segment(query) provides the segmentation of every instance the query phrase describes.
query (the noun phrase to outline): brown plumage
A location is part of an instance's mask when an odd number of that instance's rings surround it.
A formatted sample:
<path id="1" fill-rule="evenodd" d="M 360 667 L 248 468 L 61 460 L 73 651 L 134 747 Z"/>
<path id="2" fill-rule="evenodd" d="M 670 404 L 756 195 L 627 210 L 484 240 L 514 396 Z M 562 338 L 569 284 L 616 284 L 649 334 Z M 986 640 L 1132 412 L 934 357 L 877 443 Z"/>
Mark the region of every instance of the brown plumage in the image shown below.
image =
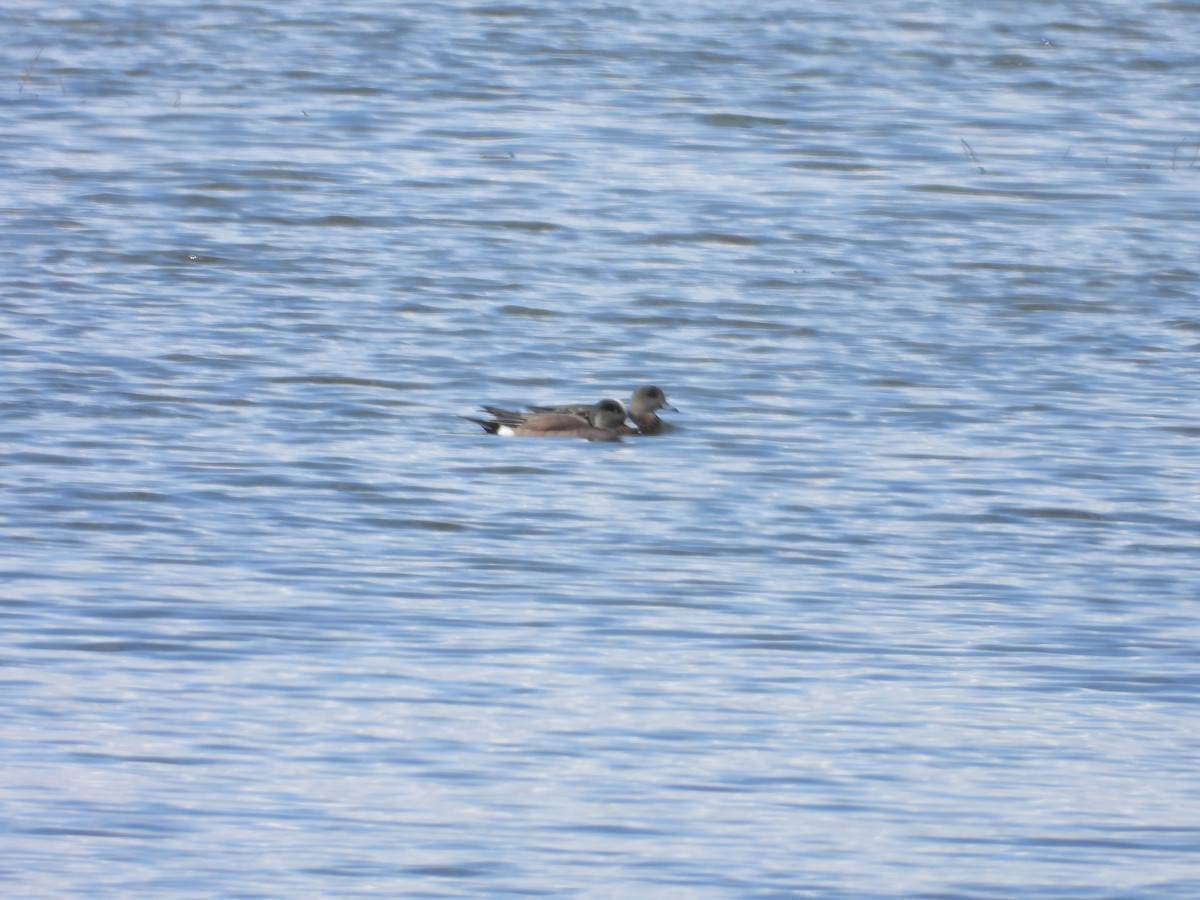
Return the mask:
<path id="1" fill-rule="evenodd" d="M 599 441 L 620 441 L 620 435 L 617 429 L 622 427 L 627 415 L 625 408 L 619 401 L 608 399 L 586 408 L 586 415 L 578 415 L 566 412 L 546 412 L 531 414 L 522 414 L 494 407 L 481 407 L 493 416 L 490 420 L 465 417 L 479 425 L 490 434 L 521 437 L 563 437 Z"/>
<path id="2" fill-rule="evenodd" d="M 651 435 L 660 433 L 672 427 L 665 422 L 656 414 L 657 410 L 666 409 L 677 412 L 675 408 L 669 405 L 664 393 L 660 388 L 653 386 L 641 386 L 634 391 L 630 401 L 628 418 L 637 426 L 636 430 L 623 425 L 616 430 L 623 434 L 636 434 Z M 503 416 L 507 422 L 518 423 L 534 415 L 549 413 L 564 413 L 574 415 L 583 415 L 590 407 L 584 404 L 571 404 L 560 406 L 537 406 L 529 407 L 527 412 L 522 412 L 484 407 L 488 411 L 498 418 Z"/>

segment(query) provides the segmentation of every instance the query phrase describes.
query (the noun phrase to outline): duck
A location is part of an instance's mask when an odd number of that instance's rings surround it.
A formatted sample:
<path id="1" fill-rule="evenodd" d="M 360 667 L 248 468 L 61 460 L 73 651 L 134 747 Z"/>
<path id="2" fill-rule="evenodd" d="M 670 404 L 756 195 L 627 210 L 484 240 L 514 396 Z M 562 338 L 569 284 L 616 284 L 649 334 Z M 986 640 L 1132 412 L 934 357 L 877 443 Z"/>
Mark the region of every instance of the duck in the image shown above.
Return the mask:
<path id="1" fill-rule="evenodd" d="M 562 437 L 606 442 L 620 441 L 622 429 L 629 413 L 621 400 L 605 399 L 589 407 L 583 407 L 583 414 L 554 410 L 521 413 L 488 406 L 480 407 L 491 415 L 491 419 L 463 417 L 481 426 L 488 434 L 521 437 Z"/>
<path id="2" fill-rule="evenodd" d="M 655 386 L 648 385 L 639 387 L 633 392 L 628 409 L 628 418 L 637 427 L 631 427 L 622 423 L 616 430 L 621 434 L 653 435 L 662 433 L 672 427 L 657 415 L 657 411 L 663 409 L 678 412 L 676 408 L 670 405 L 663 391 Z M 563 414 L 584 417 L 592 407 L 586 404 L 569 404 L 557 406 L 529 406 L 523 412 L 488 406 L 481 407 L 495 418 L 511 425 L 518 424 L 535 416 L 547 414 Z"/>

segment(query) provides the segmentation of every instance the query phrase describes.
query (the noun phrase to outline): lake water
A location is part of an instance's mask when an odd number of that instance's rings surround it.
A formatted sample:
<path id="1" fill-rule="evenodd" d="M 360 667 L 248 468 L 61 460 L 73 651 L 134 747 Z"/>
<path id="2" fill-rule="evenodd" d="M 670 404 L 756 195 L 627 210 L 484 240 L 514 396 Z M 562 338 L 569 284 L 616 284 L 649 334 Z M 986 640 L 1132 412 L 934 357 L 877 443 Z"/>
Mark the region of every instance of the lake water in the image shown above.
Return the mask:
<path id="1" fill-rule="evenodd" d="M 6 3 L 0 99 L 0 663 L 0 893 L 6 896 L 777 897 L 1197 897 L 1200 881 L 1200 2 L 716 3 L 250 2 Z M 675 406 L 670 433 L 612 444 L 493 438 L 463 418 L 478 406 L 625 398 L 639 384 L 659 384 Z"/>

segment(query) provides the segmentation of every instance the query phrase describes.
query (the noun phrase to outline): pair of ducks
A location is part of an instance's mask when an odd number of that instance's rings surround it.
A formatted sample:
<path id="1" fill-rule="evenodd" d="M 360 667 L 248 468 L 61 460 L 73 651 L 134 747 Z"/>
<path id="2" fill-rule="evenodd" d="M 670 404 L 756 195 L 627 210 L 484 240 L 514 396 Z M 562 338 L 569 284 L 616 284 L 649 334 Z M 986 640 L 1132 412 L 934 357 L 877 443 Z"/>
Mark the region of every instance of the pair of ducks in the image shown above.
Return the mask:
<path id="1" fill-rule="evenodd" d="M 661 409 L 677 410 L 669 406 L 662 389 L 652 386 L 641 386 L 634 391 L 628 408 L 616 399 L 604 399 L 592 406 L 578 404 L 550 407 L 527 407 L 523 412 L 490 406 L 481 406 L 492 418 L 488 420 L 466 417 L 490 434 L 524 437 L 566 437 L 597 441 L 619 441 L 623 434 L 655 434 L 667 427 L 655 412 Z M 627 419 L 633 422 L 636 428 L 625 425 Z"/>

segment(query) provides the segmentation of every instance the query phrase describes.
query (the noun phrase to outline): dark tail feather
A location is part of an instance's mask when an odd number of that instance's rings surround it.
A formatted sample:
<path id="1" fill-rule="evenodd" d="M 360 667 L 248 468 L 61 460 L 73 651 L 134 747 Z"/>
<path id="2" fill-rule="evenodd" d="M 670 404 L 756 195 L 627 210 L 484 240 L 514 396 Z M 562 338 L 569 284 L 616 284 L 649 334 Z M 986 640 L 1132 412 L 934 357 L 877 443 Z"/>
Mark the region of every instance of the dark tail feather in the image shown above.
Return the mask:
<path id="1" fill-rule="evenodd" d="M 504 423 L 497 421 L 492 421 L 474 418 L 472 417 L 462 416 L 462 418 L 480 425 L 488 434 L 497 434 L 499 428 Z"/>
<path id="2" fill-rule="evenodd" d="M 529 414 L 507 409 L 484 405 L 480 407 L 491 416 L 497 423 L 511 427 L 515 427 L 523 423 L 530 417 Z"/>

